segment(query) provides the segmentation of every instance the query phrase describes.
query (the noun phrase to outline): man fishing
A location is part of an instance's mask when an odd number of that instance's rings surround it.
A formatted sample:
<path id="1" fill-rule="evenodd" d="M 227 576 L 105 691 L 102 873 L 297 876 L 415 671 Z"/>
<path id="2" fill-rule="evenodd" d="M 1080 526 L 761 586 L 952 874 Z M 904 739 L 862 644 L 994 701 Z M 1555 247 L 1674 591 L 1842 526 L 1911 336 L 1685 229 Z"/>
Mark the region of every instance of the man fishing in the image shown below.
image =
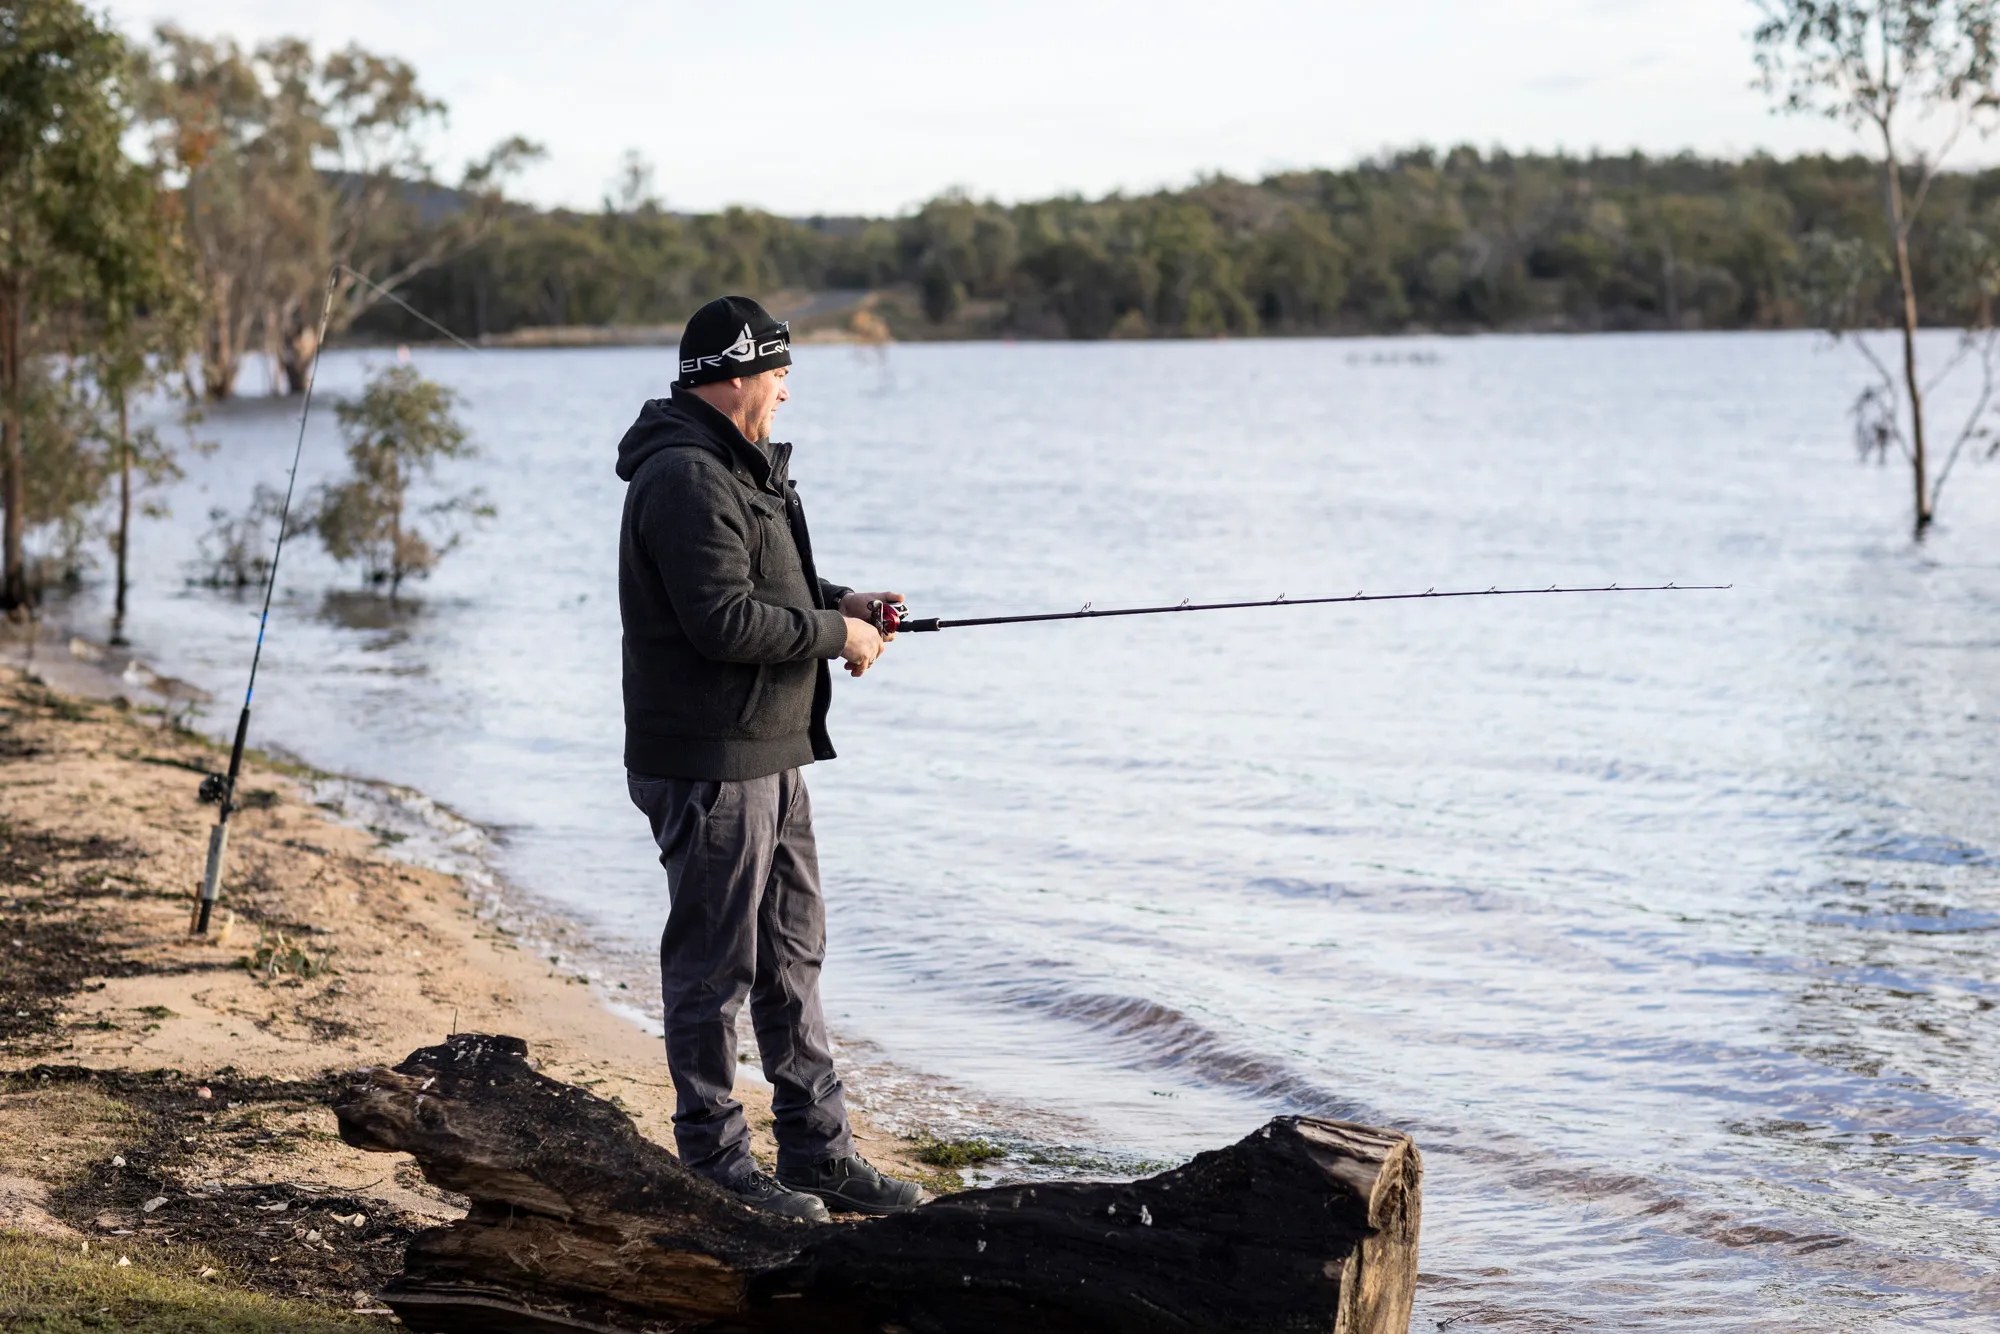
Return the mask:
<path id="1" fill-rule="evenodd" d="M 868 604 L 901 601 L 896 592 L 860 593 L 819 578 L 796 485 L 787 477 L 792 446 L 768 439 L 791 363 L 788 329 L 750 298 L 728 295 L 703 306 L 685 325 L 671 398 L 648 401 L 619 446 L 617 474 L 628 483 L 619 550 L 626 764 L 631 799 L 647 817 L 668 875 L 670 908 L 661 946 L 667 1058 L 677 1095 L 675 1133 L 681 1161 L 760 1210 L 826 1222 L 829 1207 L 880 1214 L 910 1209 L 926 1198 L 916 1185 L 884 1176 L 855 1152 L 817 989 L 824 950 L 824 908 L 803 765 L 835 757 L 826 729 L 834 657 L 859 678 L 885 649 Z M 778 1155 L 776 1178 L 757 1171 L 740 1102 L 734 1100 L 738 1015 L 746 995 L 773 1102 Z"/>

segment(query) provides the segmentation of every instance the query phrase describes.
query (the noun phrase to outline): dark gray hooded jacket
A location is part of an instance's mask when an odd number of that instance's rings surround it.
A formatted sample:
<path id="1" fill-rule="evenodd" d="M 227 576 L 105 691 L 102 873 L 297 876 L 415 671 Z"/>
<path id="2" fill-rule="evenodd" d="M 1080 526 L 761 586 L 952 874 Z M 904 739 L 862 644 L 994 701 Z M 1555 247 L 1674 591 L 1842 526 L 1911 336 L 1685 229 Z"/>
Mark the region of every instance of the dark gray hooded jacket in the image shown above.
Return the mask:
<path id="1" fill-rule="evenodd" d="M 832 693 L 828 659 L 839 655 L 847 634 L 837 600 L 849 590 L 818 578 L 800 498 L 788 477 L 790 444 L 752 445 L 723 413 L 678 387 L 671 398 L 648 401 L 619 446 L 617 474 L 628 483 L 620 537 L 619 570 L 627 769 L 644 774 L 704 780 L 747 780 L 835 756 L 825 726 Z"/>

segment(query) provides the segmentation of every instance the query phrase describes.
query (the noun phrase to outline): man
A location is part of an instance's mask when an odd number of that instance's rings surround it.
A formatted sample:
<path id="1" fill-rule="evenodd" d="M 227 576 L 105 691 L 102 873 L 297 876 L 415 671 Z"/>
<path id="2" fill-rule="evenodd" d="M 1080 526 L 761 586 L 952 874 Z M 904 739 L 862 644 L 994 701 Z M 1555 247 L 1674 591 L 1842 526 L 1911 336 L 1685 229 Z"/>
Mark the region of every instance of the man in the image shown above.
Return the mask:
<path id="1" fill-rule="evenodd" d="M 775 412 L 788 398 L 789 332 L 752 299 L 730 295 L 703 306 L 685 326 L 672 398 L 647 402 L 619 447 L 617 474 L 628 483 L 619 552 L 626 766 L 632 800 L 648 818 L 668 876 L 671 905 L 661 947 L 667 1058 L 677 1094 L 675 1133 L 682 1162 L 760 1209 L 827 1222 L 827 1206 L 870 1213 L 901 1212 L 926 1199 L 915 1185 L 883 1176 L 855 1153 L 817 992 L 824 945 L 824 913 L 803 765 L 835 757 L 826 732 L 833 657 L 859 678 L 885 649 L 868 603 L 901 600 L 896 592 L 858 593 L 818 578 L 800 499 L 787 474 L 792 446 L 768 440 Z M 736 1020 L 746 995 L 773 1102 L 778 1153 L 777 1179 L 756 1171 L 741 1106 L 732 1096 L 737 1064 Z"/>

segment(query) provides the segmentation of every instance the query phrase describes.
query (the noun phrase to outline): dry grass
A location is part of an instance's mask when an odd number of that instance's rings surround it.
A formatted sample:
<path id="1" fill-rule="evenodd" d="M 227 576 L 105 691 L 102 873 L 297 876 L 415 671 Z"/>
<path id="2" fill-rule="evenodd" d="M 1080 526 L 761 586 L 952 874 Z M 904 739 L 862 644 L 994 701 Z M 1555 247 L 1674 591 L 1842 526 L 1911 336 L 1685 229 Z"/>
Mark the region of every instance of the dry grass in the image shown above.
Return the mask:
<path id="1" fill-rule="evenodd" d="M 232 1283 L 215 1273 L 209 1258 L 197 1248 L 147 1243 L 126 1246 L 64 1242 L 12 1232 L 0 1232 L 0 1328 L 25 1334 L 66 1334 L 113 1330 L 131 1334 L 249 1334 L 351 1330 L 358 1325 L 385 1326 L 382 1317 L 338 1314 L 326 1307 L 262 1295 Z"/>

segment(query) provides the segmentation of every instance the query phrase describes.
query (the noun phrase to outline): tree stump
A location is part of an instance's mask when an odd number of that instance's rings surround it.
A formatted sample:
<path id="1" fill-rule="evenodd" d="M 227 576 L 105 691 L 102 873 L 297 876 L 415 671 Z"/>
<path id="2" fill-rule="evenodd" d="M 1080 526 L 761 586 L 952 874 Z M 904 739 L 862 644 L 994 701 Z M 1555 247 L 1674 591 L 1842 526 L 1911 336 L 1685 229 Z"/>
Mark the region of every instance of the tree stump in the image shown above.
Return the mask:
<path id="1" fill-rule="evenodd" d="M 412 1330 L 728 1334 L 808 1330 L 830 1334 L 1079 1334 L 1083 1331 L 1406 1334 L 1416 1273 L 1422 1163 L 1411 1140 L 1397 1132 L 1314 1118 L 1280 1116 L 1237 1143 L 1150 1178 L 1126 1183 L 1038 1183 L 963 1192 L 895 1217 L 818 1226 L 757 1212 L 683 1167 L 609 1102 L 535 1072 L 518 1038 L 460 1034 L 389 1069 L 363 1069 L 334 1104 L 343 1140 L 366 1150 L 411 1153 L 431 1183 L 471 1199 L 467 1217 L 412 1239 L 404 1273 L 382 1296 Z"/>

